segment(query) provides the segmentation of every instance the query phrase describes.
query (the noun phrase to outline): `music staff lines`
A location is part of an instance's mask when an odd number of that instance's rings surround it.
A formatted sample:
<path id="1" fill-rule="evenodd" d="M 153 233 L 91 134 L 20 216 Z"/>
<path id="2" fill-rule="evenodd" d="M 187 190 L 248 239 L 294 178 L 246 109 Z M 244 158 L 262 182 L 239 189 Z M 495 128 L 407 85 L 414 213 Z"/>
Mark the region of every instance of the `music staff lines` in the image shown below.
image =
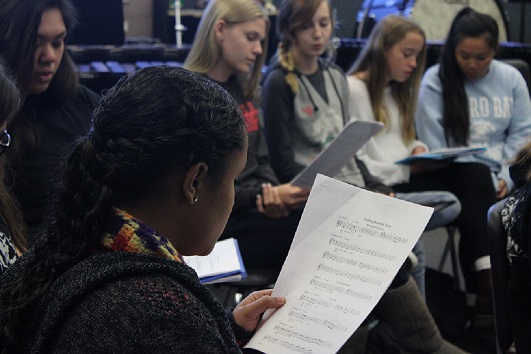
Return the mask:
<path id="1" fill-rule="evenodd" d="M 347 327 L 340 325 L 339 322 L 335 321 L 324 320 L 316 317 L 310 316 L 300 312 L 296 311 L 291 311 L 289 315 L 290 317 L 301 320 L 303 322 L 316 324 L 327 328 L 333 331 L 345 332 L 347 329 Z"/>
<path id="2" fill-rule="evenodd" d="M 360 313 L 361 312 L 350 307 L 340 305 L 333 302 L 328 301 L 324 300 L 320 300 L 310 296 L 304 294 L 300 296 L 300 300 L 313 305 L 317 305 L 335 310 L 342 313 L 347 314 L 359 315 Z"/>
<path id="3" fill-rule="evenodd" d="M 357 261 L 353 259 L 341 256 L 327 251 L 323 254 L 323 258 L 331 260 L 337 263 L 350 265 L 362 269 L 366 269 L 374 272 L 380 274 L 384 274 L 388 272 L 388 269 L 381 267 L 376 266 L 368 263 Z"/>
<path id="4" fill-rule="evenodd" d="M 369 300 L 373 297 L 367 294 L 356 291 L 337 285 L 330 284 L 313 278 L 310 282 L 310 285 L 313 285 L 320 289 L 325 290 L 329 292 L 334 292 L 346 294 L 353 297 L 364 300 Z"/>
<path id="5" fill-rule="evenodd" d="M 318 338 L 310 337 L 293 331 L 281 325 L 277 325 L 273 328 L 273 332 L 284 337 L 293 338 L 307 343 L 316 345 L 320 347 L 327 348 L 331 347 L 333 345 L 330 343 L 322 340 Z"/>
<path id="6" fill-rule="evenodd" d="M 358 253 L 376 257 L 387 260 L 392 261 L 396 260 L 396 256 L 392 255 L 366 248 L 361 247 L 342 241 L 336 239 L 336 238 L 332 237 L 329 242 L 329 244 L 335 246 L 340 247 L 346 250 L 353 251 Z"/>
<path id="7" fill-rule="evenodd" d="M 322 263 L 317 266 L 317 269 L 327 273 L 333 274 L 340 277 L 347 278 L 351 280 L 357 280 L 366 283 L 374 285 L 380 285 L 381 281 L 373 278 L 346 271 L 340 269 L 334 268 Z"/>
<path id="8" fill-rule="evenodd" d="M 346 231 L 352 234 L 359 233 L 372 236 L 396 243 L 405 244 L 407 243 L 407 239 L 402 237 L 390 234 L 383 231 L 371 229 L 371 228 L 360 226 L 341 219 L 337 221 L 336 226 L 341 228 L 344 231 Z"/>
<path id="9" fill-rule="evenodd" d="M 292 343 L 285 341 L 280 341 L 276 338 L 270 335 L 266 335 L 263 339 L 269 342 L 289 349 L 292 351 L 299 353 L 310 353 L 313 351 L 312 350 L 298 346 Z"/>

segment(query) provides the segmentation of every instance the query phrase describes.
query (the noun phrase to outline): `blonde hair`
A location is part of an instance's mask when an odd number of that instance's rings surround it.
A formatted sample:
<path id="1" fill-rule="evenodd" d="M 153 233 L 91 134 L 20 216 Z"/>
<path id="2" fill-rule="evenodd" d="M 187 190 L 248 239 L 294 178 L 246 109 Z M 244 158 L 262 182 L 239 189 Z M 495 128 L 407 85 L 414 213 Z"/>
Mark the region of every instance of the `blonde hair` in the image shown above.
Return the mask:
<path id="1" fill-rule="evenodd" d="M 423 74 L 426 62 L 426 35 L 420 26 L 411 20 L 395 15 L 389 15 L 380 20 L 372 31 L 364 47 L 348 73 L 350 76 L 360 72 L 366 72 L 367 76 L 363 79 L 367 86 L 373 111 L 376 121 L 384 123 L 385 127 L 389 129 L 389 119 L 387 110 L 383 103 L 384 97 L 384 92 L 387 82 L 388 65 L 386 52 L 403 39 L 408 33 L 413 32 L 420 34 L 424 40 L 424 45 L 418 56 L 416 68 L 408 79 L 403 83 L 391 82 L 391 93 L 398 106 L 401 122 L 401 133 L 403 141 L 407 144 L 415 139 L 414 119 L 420 82 Z"/>
<path id="2" fill-rule="evenodd" d="M 260 80 L 262 67 L 264 63 L 267 50 L 269 19 L 263 7 L 256 0 L 210 0 L 208 5 L 204 11 L 195 36 L 192 47 L 184 63 L 184 67 L 188 70 L 201 73 L 206 74 L 212 70 L 221 58 L 223 54 L 220 45 L 216 39 L 214 28 L 215 24 L 221 19 L 228 23 L 233 24 L 246 22 L 259 18 L 263 18 L 266 22 L 266 35 L 262 43 L 262 54 L 258 56 L 254 65 L 253 70 L 248 74 L 244 75 L 240 79 L 244 93 L 247 98 L 252 97 L 256 92 Z"/>
<path id="3" fill-rule="evenodd" d="M 332 28 L 334 28 L 332 9 L 328 0 L 284 0 L 278 14 L 277 23 L 277 30 L 280 40 L 278 47 L 277 54 L 278 61 L 282 68 L 287 71 L 285 78 L 293 93 L 298 93 L 299 88 L 295 71 L 297 64 L 293 50 L 293 46 L 296 36 L 296 31 L 311 20 L 320 5 L 324 2 L 328 3 Z M 330 48 L 332 43 L 328 43 Z"/>

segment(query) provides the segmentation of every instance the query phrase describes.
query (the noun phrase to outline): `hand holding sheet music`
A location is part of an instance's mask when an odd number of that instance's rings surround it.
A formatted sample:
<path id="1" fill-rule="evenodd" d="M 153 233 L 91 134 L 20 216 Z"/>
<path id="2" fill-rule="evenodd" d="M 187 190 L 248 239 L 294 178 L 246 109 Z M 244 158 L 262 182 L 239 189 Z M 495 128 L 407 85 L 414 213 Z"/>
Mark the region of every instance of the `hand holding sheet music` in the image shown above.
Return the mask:
<path id="1" fill-rule="evenodd" d="M 318 174 L 314 184 L 290 250 L 274 289 L 273 296 L 286 296 L 286 304 L 274 312 L 266 312 L 259 328 L 247 346 L 268 353 L 335 353 L 359 326 L 380 299 L 422 233 L 431 216 L 433 209 L 364 190 Z"/>

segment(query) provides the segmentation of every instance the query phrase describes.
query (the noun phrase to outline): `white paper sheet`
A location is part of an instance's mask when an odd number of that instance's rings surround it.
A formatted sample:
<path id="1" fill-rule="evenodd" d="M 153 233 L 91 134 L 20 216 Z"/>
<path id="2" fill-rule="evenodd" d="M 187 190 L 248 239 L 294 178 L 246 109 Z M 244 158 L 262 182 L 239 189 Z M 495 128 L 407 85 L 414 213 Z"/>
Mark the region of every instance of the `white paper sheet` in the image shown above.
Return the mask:
<path id="1" fill-rule="evenodd" d="M 312 185 L 317 174 L 319 173 L 330 177 L 334 177 L 338 174 L 342 167 L 346 165 L 348 161 L 352 159 L 358 150 L 377 132 L 383 128 L 383 124 L 378 122 L 372 122 L 351 120 L 343 129 L 337 137 L 332 141 L 328 147 L 319 154 L 312 164 L 308 166 L 295 177 L 291 182 L 291 184 L 302 187 L 308 187 Z"/>
<path id="2" fill-rule="evenodd" d="M 247 346 L 268 353 L 335 353 L 360 325 L 382 296 L 423 231 L 431 216 L 433 209 L 364 190 L 318 174 L 313 187 L 287 258 L 275 286 L 273 294 L 287 297 L 286 305 L 274 312 L 266 312 L 259 329 Z"/>
<path id="3" fill-rule="evenodd" d="M 210 284 L 219 282 L 234 281 L 239 281 L 247 276 L 246 271 L 241 256 L 237 241 L 234 237 L 216 242 L 214 248 L 210 254 L 206 256 L 183 256 L 184 262 L 195 270 L 203 284 Z"/>

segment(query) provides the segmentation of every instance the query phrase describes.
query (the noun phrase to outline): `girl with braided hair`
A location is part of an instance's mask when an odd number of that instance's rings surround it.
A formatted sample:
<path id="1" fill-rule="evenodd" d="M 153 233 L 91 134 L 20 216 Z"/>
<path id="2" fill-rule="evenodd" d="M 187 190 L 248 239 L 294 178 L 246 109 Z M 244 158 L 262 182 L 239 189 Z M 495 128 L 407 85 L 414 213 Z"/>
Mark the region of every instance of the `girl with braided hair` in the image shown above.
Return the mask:
<path id="1" fill-rule="evenodd" d="M 264 310 L 281 306 L 286 299 L 270 296 L 271 290 L 255 292 L 239 304 L 228 316 L 209 290 L 201 285 L 195 272 L 182 262 L 182 255 L 205 255 L 210 253 L 223 229 L 234 203 L 234 182 L 246 163 L 247 137 L 239 106 L 222 88 L 201 76 L 179 68 L 152 67 L 140 70 L 123 79 L 106 93 L 96 108 L 89 133 L 76 142 L 66 159 L 57 198 L 46 232 L 27 253 L 8 269 L 0 281 L 0 342 L 6 352 L 76 352 L 81 349 L 88 352 L 169 352 L 236 353 L 255 328 Z"/>
<path id="2" fill-rule="evenodd" d="M 331 48 L 332 30 L 334 26 L 331 6 L 327 0 L 284 0 L 279 10 L 277 21 L 280 42 L 275 62 L 270 66 L 263 85 L 263 107 L 266 138 L 270 149 L 272 165 L 281 182 L 289 181 L 314 160 L 318 155 L 340 132 L 350 119 L 349 110 L 349 90 L 345 73 L 329 58 L 322 57 Z M 416 284 L 404 264 L 377 306 L 374 313 L 384 325 L 380 328 L 390 327 L 393 344 L 405 352 L 423 352 L 428 353 L 461 352 L 443 339 Z M 395 197 L 393 190 L 371 174 L 363 163 L 353 156 L 352 160 L 345 166 L 335 178 L 354 185 Z M 427 227 L 434 228 L 445 224 L 455 218 L 460 210 L 456 197 L 446 192 L 426 192 L 395 195 L 401 199 L 420 204 L 445 200 L 458 206 L 448 216 L 435 211 Z M 383 352 L 392 350 L 384 347 Z"/>

